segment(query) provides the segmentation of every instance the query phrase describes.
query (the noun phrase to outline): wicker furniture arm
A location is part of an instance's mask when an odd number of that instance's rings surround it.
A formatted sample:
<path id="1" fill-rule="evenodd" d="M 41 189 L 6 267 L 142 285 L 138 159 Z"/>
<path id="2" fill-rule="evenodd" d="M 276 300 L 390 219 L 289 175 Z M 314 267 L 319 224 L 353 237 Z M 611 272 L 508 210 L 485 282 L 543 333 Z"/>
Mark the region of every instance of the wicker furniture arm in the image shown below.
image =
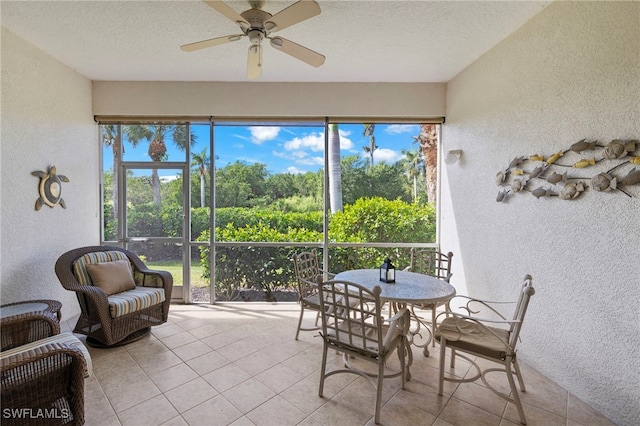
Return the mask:
<path id="1" fill-rule="evenodd" d="M 150 326 L 158 325 L 167 321 L 173 285 L 173 276 L 167 271 L 150 270 L 135 253 L 119 247 L 103 246 L 89 246 L 71 250 L 60 256 L 55 264 L 55 271 L 59 280 L 65 289 L 75 292 L 81 309 L 81 314 L 73 332 L 88 335 L 87 342 L 94 346 L 109 346 L 128 343 L 140 338 L 147 334 Z M 131 266 L 136 287 L 149 287 L 162 289 L 164 293 L 164 302 L 158 305 L 114 318 L 110 312 L 108 295 L 101 289 L 95 286 L 82 284 L 77 278 L 74 272 L 74 263 L 87 253 L 118 251 L 125 255 Z"/>
<path id="2" fill-rule="evenodd" d="M 71 346 L 57 343 L 51 343 L 41 347 L 16 354 L 2 359 L 1 368 L 1 394 L 3 414 L 2 425 L 84 425 L 84 383 L 85 359 L 81 351 Z"/>
<path id="3" fill-rule="evenodd" d="M 34 312 L 24 313 L 7 317 L 0 320 L 1 338 L 1 351 L 11 349 L 38 340 L 55 335 L 60 334 L 60 326 L 56 316 L 51 312 L 46 312 Z"/>

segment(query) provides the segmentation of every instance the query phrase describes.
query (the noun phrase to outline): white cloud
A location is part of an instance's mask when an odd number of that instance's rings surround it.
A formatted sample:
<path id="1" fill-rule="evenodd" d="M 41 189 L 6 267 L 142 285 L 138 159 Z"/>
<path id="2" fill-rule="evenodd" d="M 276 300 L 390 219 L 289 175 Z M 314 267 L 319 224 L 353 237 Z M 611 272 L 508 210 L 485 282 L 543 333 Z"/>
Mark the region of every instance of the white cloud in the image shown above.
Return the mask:
<path id="1" fill-rule="evenodd" d="M 288 150 L 296 150 L 308 148 L 315 152 L 322 152 L 324 145 L 324 134 L 311 134 L 300 137 L 296 137 L 293 139 L 284 143 L 284 148 Z"/>
<path id="2" fill-rule="evenodd" d="M 324 132 L 313 133 L 291 139 L 282 145 L 286 152 L 281 152 L 273 151 L 272 154 L 277 157 L 285 159 L 292 160 L 297 164 L 303 166 L 324 166 L 324 159 L 322 156 L 312 155 L 312 153 L 322 153 L 324 150 Z M 348 137 L 351 132 L 340 130 L 340 142 L 341 150 L 348 151 L 353 149 L 353 143 Z"/>
<path id="3" fill-rule="evenodd" d="M 159 176 L 159 180 L 164 183 L 167 183 L 172 181 L 178 179 L 179 176 L 175 175 L 169 175 L 167 176 Z"/>
<path id="4" fill-rule="evenodd" d="M 252 142 L 259 145 L 266 141 L 275 139 L 279 133 L 281 128 L 277 126 L 250 126 L 249 129 L 251 133 L 252 138 Z"/>
<path id="5" fill-rule="evenodd" d="M 322 152 L 324 148 L 324 133 L 314 133 L 301 137 L 297 137 L 284 143 L 284 148 L 288 150 L 309 149 L 315 152 Z M 351 133 L 348 131 L 343 131 L 339 129 L 341 150 L 348 150 L 353 148 L 353 142 L 348 137 Z"/>
<path id="6" fill-rule="evenodd" d="M 306 172 L 304 171 L 299 169 L 293 166 L 291 166 L 287 168 L 287 172 L 291 174 L 302 174 Z"/>
<path id="7" fill-rule="evenodd" d="M 306 157 L 304 158 L 299 160 L 296 162 L 302 165 L 315 166 L 321 165 L 319 166 L 324 166 L 324 158 L 322 157 Z"/>
<path id="8" fill-rule="evenodd" d="M 282 158 L 286 160 L 290 160 L 295 162 L 296 164 L 308 166 L 324 166 L 324 160 L 322 156 L 310 156 L 309 153 L 301 150 L 297 150 L 295 151 L 282 152 L 276 151 L 272 151 L 272 155 L 275 157 Z"/>
<path id="9" fill-rule="evenodd" d="M 403 154 L 393 150 L 385 148 L 379 148 L 374 151 L 374 162 L 383 162 L 392 164 L 403 158 Z M 368 158 L 368 154 L 364 153 L 363 156 Z"/>
<path id="10" fill-rule="evenodd" d="M 390 125 L 384 131 L 389 134 L 393 134 L 412 133 L 417 136 L 420 130 L 419 125 L 407 125 L 396 124 Z"/>
<path id="11" fill-rule="evenodd" d="M 352 140 L 347 137 L 352 133 L 349 131 L 344 131 L 340 129 L 339 128 L 340 142 L 340 146 L 341 150 L 347 150 L 352 149 L 354 145 Z"/>

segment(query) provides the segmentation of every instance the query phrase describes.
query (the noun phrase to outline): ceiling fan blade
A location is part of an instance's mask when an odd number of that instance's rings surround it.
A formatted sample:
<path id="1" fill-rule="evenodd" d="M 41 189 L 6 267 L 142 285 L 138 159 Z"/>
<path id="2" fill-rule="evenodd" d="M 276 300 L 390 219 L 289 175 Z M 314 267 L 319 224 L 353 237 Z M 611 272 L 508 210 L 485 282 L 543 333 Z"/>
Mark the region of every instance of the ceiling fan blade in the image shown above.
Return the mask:
<path id="1" fill-rule="evenodd" d="M 285 28 L 293 25 L 317 15 L 321 13 L 320 7 L 317 2 L 310 0 L 300 0 L 272 16 L 272 17 L 265 21 L 264 27 L 269 31 L 279 31 Z"/>
<path id="2" fill-rule="evenodd" d="M 247 72 L 247 79 L 255 79 L 261 77 L 262 61 L 262 48 L 260 44 L 252 44 L 248 49 Z"/>
<path id="3" fill-rule="evenodd" d="M 225 16 L 233 22 L 241 26 L 242 29 L 244 30 L 250 27 L 250 24 L 237 12 L 232 8 L 222 1 L 203 0 L 205 3 L 220 13 Z"/>
<path id="4" fill-rule="evenodd" d="M 320 67 L 325 61 L 325 56 L 303 46 L 281 37 L 270 38 L 271 46 L 281 51 L 314 67 Z"/>
<path id="5" fill-rule="evenodd" d="M 189 52 L 198 50 L 219 45 L 229 42 L 238 40 L 245 35 L 243 34 L 239 34 L 235 35 L 231 35 L 209 39 L 187 44 L 180 46 L 183 51 Z"/>

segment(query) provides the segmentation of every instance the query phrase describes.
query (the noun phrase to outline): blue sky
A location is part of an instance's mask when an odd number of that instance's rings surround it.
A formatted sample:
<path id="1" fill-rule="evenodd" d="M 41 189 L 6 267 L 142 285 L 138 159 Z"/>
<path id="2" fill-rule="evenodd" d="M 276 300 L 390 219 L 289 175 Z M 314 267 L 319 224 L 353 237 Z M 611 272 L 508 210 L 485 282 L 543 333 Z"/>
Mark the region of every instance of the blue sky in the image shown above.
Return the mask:
<path id="1" fill-rule="evenodd" d="M 303 173 L 309 171 L 316 171 L 323 167 L 324 127 L 320 125 L 290 126 L 274 126 L 218 125 L 214 127 L 216 167 L 220 168 L 237 160 L 250 164 L 258 162 L 266 164 L 269 173 Z M 419 125 L 393 124 L 376 124 L 374 135 L 379 148 L 374 152 L 374 163 L 385 162 L 391 164 L 402 158 L 402 150 L 414 150 L 418 148 L 413 138 L 419 134 Z M 362 124 L 340 124 L 341 148 L 341 156 L 357 155 L 368 159 L 368 154 L 363 150 L 363 146 L 369 146 L 369 138 L 362 135 L 363 128 Z M 129 144 L 125 143 L 125 160 L 134 161 L 149 161 L 148 143 L 141 143 L 135 149 Z M 192 153 L 200 153 L 204 148 L 209 146 L 209 125 L 192 125 L 192 130 L 197 136 L 196 146 L 192 149 Z M 186 155 L 174 146 L 170 139 L 166 141 L 168 161 L 184 161 Z M 104 168 L 112 168 L 111 149 L 105 149 L 104 154 Z M 166 175 L 172 173 L 168 171 L 159 175 Z"/>

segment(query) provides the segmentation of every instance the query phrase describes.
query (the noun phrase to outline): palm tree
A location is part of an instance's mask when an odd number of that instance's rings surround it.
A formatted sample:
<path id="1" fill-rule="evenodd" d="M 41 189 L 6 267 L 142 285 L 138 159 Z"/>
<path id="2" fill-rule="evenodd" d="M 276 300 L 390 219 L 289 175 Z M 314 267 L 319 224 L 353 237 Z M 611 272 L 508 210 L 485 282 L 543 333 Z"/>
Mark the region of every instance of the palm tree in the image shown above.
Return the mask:
<path id="1" fill-rule="evenodd" d="M 436 124 L 420 124 L 420 134 L 416 137 L 414 137 L 415 141 L 419 143 L 424 158 L 426 182 L 427 186 L 427 198 L 430 203 L 435 204 L 436 200 L 437 176 L 438 133 Z"/>
<path id="2" fill-rule="evenodd" d="M 115 124 L 110 124 L 106 125 L 101 125 L 101 131 L 102 141 L 104 145 L 112 148 L 113 158 L 113 172 L 112 187 L 113 209 L 114 217 L 117 217 L 118 211 L 118 175 L 120 160 L 118 153 L 121 145 L 121 136 L 119 126 Z"/>
<path id="3" fill-rule="evenodd" d="M 418 178 L 422 172 L 423 163 L 422 152 L 419 150 L 402 150 L 402 152 L 405 156 L 405 161 L 406 171 L 407 177 L 413 181 L 413 195 L 414 203 L 417 199 L 418 195 Z"/>
<path id="4" fill-rule="evenodd" d="M 375 124 L 363 124 L 363 137 L 369 137 L 369 146 L 363 146 L 364 151 L 369 154 L 370 160 L 369 162 L 370 170 L 373 166 L 374 162 L 374 151 L 379 148 L 375 143 L 375 135 L 374 137 Z"/>
<path id="5" fill-rule="evenodd" d="M 329 124 L 328 151 L 329 190 L 330 198 L 330 207 L 332 214 L 343 210 L 342 197 L 341 171 L 340 150 L 340 139 L 338 125 L 336 124 Z"/>
<path id="6" fill-rule="evenodd" d="M 207 148 L 205 147 L 201 153 L 192 155 L 192 165 L 197 167 L 200 180 L 200 207 L 205 207 L 205 177 L 208 173 L 210 166 L 210 160 L 207 154 Z"/>
<path id="7" fill-rule="evenodd" d="M 171 135 L 173 141 L 180 150 L 185 151 L 188 143 L 193 144 L 197 138 L 192 133 L 188 139 L 187 134 L 187 126 L 175 124 L 148 124 L 144 125 L 129 125 L 124 127 L 124 131 L 133 145 L 143 140 L 149 141 L 148 155 L 155 162 L 160 162 L 166 160 L 167 156 L 167 149 L 165 141 L 166 135 Z M 151 184 L 153 191 L 153 203 L 158 206 L 161 204 L 160 183 L 158 172 L 156 168 L 152 168 L 152 173 Z"/>

